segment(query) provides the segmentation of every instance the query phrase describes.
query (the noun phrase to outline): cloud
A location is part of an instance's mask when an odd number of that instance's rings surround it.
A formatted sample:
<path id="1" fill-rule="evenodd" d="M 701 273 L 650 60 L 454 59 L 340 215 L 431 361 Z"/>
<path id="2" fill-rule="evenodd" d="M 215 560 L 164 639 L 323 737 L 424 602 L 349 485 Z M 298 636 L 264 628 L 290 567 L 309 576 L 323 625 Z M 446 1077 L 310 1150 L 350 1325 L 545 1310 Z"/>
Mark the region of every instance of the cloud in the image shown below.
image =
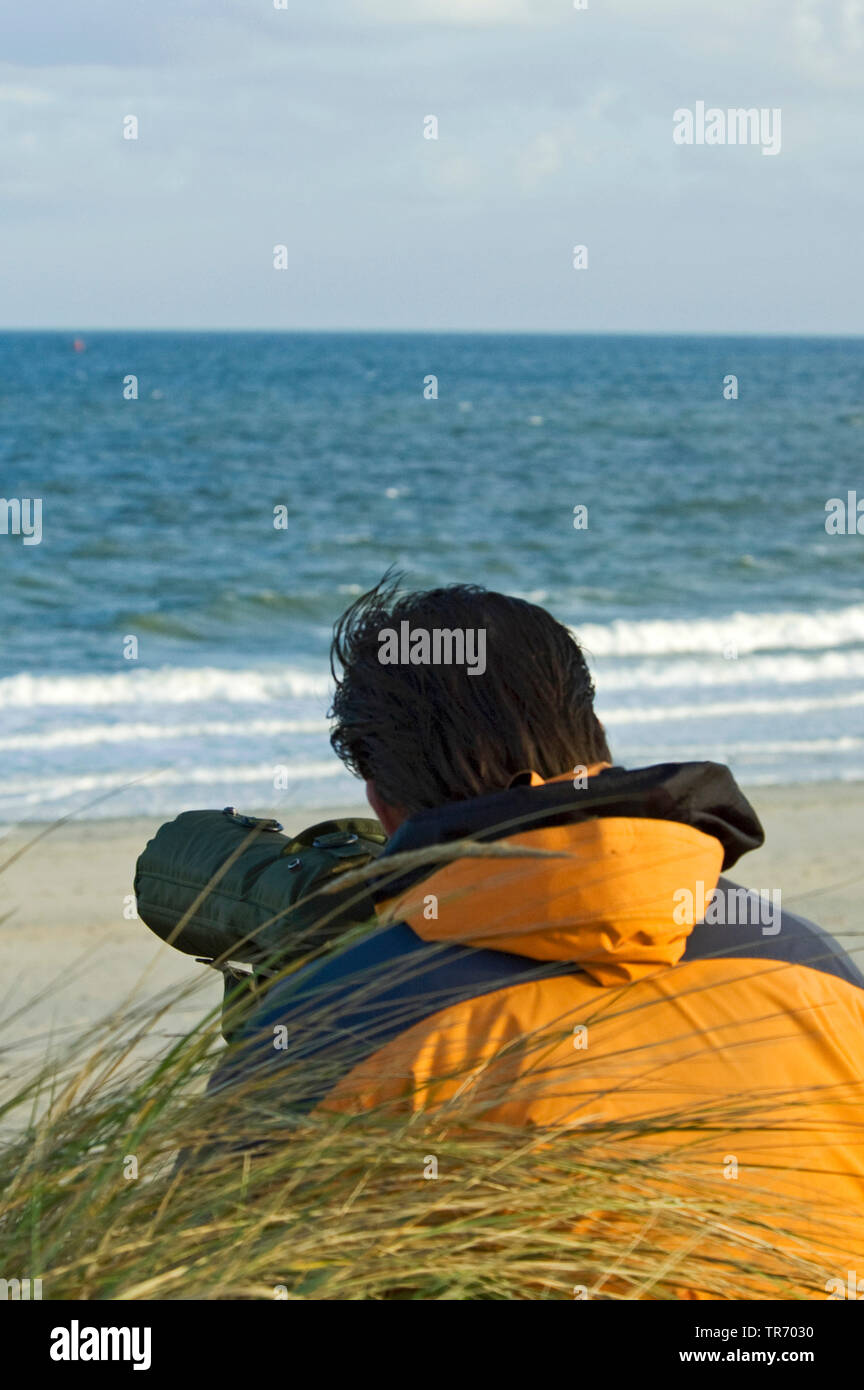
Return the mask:
<path id="1" fill-rule="evenodd" d="M 354 8 L 357 14 L 373 20 L 416 26 L 444 25 L 448 26 L 491 27 L 506 25 L 523 25 L 533 27 L 556 21 L 560 16 L 562 5 L 556 0 L 354 0 Z"/>
<path id="2" fill-rule="evenodd" d="M 809 262 L 808 311 L 816 327 L 853 323 L 862 310 L 854 235 L 836 231 L 859 222 L 864 113 L 859 93 L 863 0 L 598 0 L 576 13 L 569 0 L 318 0 L 277 12 L 268 0 L 98 0 L 47 0 L 6 20 L 0 72 L 4 210 L 0 255 L 17 269 L 3 294 L 6 323 L 158 325 L 557 327 L 655 327 L 722 326 L 734 310 L 743 326 L 797 322 L 804 247 L 832 248 Z M 776 160 L 751 159 L 749 150 L 677 149 L 671 139 L 672 111 L 699 99 L 718 105 L 783 105 L 783 154 Z M 570 246 L 591 243 L 591 271 L 580 279 L 570 271 Z M 271 250 L 276 241 L 290 246 L 292 273 L 273 277 Z M 132 112 L 140 121 L 139 141 L 122 140 L 122 119 Z M 431 112 L 440 118 L 440 140 L 423 140 L 422 121 Z"/>
<path id="3" fill-rule="evenodd" d="M 30 106 L 50 103 L 55 99 L 51 93 L 37 87 L 15 86 L 0 83 L 0 102 L 12 105 Z"/>
<path id="4" fill-rule="evenodd" d="M 860 86 L 862 55 L 864 51 L 864 0 L 830 0 L 796 0 L 790 23 L 791 37 L 791 52 L 801 72 L 824 85 Z"/>

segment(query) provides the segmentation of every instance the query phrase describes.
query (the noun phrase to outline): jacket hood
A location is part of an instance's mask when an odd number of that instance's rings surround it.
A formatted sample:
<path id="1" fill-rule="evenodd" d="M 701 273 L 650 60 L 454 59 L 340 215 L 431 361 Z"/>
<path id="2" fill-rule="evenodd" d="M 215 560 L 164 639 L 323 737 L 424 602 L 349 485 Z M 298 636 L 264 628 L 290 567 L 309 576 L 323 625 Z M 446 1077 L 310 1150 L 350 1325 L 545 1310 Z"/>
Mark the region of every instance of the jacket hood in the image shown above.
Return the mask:
<path id="1" fill-rule="evenodd" d="M 727 767 L 704 762 L 660 765 L 631 771 L 606 765 L 589 771 L 585 786 L 574 785 L 572 773 L 545 782 L 534 772 L 505 792 L 422 812 L 403 824 L 389 842 L 378 864 L 384 868 L 387 856 L 467 838 L 494 847 L 493 857 L 454 858 L 439 868 L 404 874 L 378 895 L 377 910 L 383 922 L 405 921 L 425 941 L 455 943 L 509 952 L 542 961 L 572 961 L 602 985 L 623 984 L 679 962 L 694 924 L 701 920 L 720 875 L 745 852 L 764 843 L 764 831 Z M 500 857 L 507 848 L 524 851 L 520 857 Z"/>

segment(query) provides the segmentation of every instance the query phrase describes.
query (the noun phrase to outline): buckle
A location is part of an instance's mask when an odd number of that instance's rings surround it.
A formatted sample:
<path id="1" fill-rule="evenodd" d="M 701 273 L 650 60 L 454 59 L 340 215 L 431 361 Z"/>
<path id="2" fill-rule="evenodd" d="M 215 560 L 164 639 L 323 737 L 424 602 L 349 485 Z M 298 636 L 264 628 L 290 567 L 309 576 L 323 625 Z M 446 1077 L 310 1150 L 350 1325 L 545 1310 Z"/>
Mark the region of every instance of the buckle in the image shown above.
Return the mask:
<path id="1" fill-rule="evenodd" d="M 232 805 L 224 808 L 222 814 L 237 824 L 247 828 L 257 828 L 267 832 L 282 832 L 283 826 L 273 818 L 257 818 L 240 813 Z"/>

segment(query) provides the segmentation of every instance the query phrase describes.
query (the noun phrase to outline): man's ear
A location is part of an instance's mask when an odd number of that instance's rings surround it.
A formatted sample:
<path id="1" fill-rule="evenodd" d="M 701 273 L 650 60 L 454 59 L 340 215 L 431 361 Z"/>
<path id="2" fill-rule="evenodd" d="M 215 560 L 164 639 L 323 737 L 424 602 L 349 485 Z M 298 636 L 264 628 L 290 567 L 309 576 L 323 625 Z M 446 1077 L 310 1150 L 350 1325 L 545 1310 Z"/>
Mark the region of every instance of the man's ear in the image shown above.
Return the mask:
<path id="1" fill-rule="evenodd" d="M 383 800 L 379 794 L 373 781 L 369 779 L 365 784 L 367 801 L 388 836 L 392 835 L 406 817 L 406 813 L 401 809 L 393 807 Z"/>

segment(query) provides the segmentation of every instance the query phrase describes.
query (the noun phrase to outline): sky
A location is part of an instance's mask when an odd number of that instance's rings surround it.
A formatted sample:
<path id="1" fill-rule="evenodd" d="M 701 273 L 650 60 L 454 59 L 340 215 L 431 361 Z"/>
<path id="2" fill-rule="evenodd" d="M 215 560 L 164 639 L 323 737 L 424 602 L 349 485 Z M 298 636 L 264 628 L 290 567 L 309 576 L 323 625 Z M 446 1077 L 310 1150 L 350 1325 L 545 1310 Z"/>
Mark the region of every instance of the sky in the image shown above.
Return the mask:
<path id="1" fill-rule="evenodd" d="M 286 0 L 140 0 L 39 0 L 0 18 L 0 326 L 7 328 L 134 328 L 856 334 L 861 332 L 864 284 L 860 266 L 864 192 L 864 0 L 591 0 L 579 11 L 570 0 Z M 673 112 L 708 106 L 781 109 L 781 152 L 767 157 L 757 145 L 676 145 Z M 138 118 L 138 140 L 123 139 L 124 117 Z M 588 247 L 587 269 L 573 269 L 575 245 Z M 439 139 L 424 139 L 424 118 L 435 115 Z M 286 246 L 285 269 L 273 268 L 276 245 Z"/>

